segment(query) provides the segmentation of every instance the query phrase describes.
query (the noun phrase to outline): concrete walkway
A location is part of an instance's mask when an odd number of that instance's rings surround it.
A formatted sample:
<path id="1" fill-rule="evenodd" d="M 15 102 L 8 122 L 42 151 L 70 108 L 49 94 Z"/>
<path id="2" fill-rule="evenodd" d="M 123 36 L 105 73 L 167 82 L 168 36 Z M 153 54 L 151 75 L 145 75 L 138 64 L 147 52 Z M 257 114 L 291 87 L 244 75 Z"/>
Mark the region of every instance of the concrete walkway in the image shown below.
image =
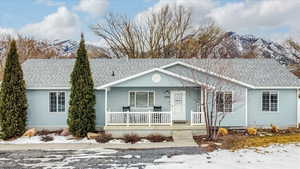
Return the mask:
<path id="1" fill-rule="evenodd" d="M 196 142 L 194 141 L 192 131 L 190 130 L 180 130 L 176 131 L 173 131 L 173 137 L 172 135 L 175 144 L 183 145 L 188 146 L 198 146 Z"/>
<path id="2" fill-rule="evenodd" d="M 46 144 L 0 144 L 0 151 L 19 150 L 70 150 L 91 149 L 151 149 L 160 148 L 191 147 L 198 147 L 198 145 L 196 144 L 191 144 L 188 142 L 179 142 L 173 141 L 175 142 L 154 143 L 150 143 L 130 144 L 83 144 L 79 143 L 61 144 L 50 144 L 52 143 Z"/>

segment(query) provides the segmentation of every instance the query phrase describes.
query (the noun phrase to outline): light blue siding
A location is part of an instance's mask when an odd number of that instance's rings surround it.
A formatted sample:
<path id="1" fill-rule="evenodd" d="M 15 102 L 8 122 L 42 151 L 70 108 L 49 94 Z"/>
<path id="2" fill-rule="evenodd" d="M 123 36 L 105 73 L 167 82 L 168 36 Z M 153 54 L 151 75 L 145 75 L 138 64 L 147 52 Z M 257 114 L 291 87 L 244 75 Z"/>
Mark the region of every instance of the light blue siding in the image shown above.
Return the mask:
<path id="1" fill-rule="evenodd" d="M 32 127 L 53 128 L 62 128 L 67 126 L 66 124 L 67 114 L 69 99 L 70 92 L 66 90 L 58 90 L 66 92 L 66 112 L 49 112 L 49 92 L 51 91 L 45 90 L 27 90 L 27 94 L 28 104 L 29 105 L 28 110 L 28 127 Z M 57 91 L 55 90 L 50 90 L 53 91 Z"/>
<path id="2" fill-rule="evenodd" d="M 151 73 L 150 73 L 143 76 L 132 79 L 129 80 L 116 85 L 113 86 L 115 87 L 181 87 L 192 86 L 196 86 L 196 85 L 186 81 L 180 79 L 163 73 L 156 71 Z M 158 83 L 153 82 L 152 77 L 155 73 L 156 74 L 160 75 L 161 79 Z"/>
<path id="3" fill-rule="evenodd" d="M 283 127 L 296 126 L 297 122 L 297 90 L 295 89 L 283 89 L 281 90 L 270 90 L 273 91 L 277 91 L 279 95 L 279 111 L 277 112 L 266 112 L 262 111 L 262 92 L 265 91 L 269 91 L 267 90 L 248 90 L 248 124 L 252 126 L 263 127 L 270 127 L 270 124 L 272 124 Z"/>
<path id="4" fill-rule="evenodd" d="M 29 104 L 28 111 L 28 122 L 27 120 L 28 127 L 49 128 L 62 128 L 67 127 L 67 115 L 69 104 L 69 99 L 70 91 L 68 90 L 51 90 L 52 91 L 62 91 L 66 92 L 66 112 L 49 112 L 49 94 L 50 90 L 32 90 L 27 90 L 28 106 Z M 100 126 L 98 127 L 104 126 L 105 121 L 104 100 L 104 91 L 102 90 L 100 91 L 95 91 L 96 99 L 96 126 Z"/>
<path id="5" fill-rule="evenodd" d="M 99 90 L 95 92 L 96 98 L 96 126 L 99 127 L 103 127 L 105 124 L 105 91 L 103 90 Z"/>
<path id="6" fill-rule="evenodd" d="M 231 91 L 233 94 L 233 112 L 229 113 L 227 113 L 224 119 L 221 124 L 223 126 L 234 126 L 238 127 L 247 125 L 246 124 L 246 92 L 247 88 L 238 84 L 230 82 L 225 80 L 221 80 L 218 78 L 214 76 L 209 75 L 209 74 L 198 71 L 196 71 L 181 65 L 174 65 L 174 66 L 167 68 L 167 70 L 183 76 L 188 77 L 190 78 L 211 86 L 215 86 L 218 90 L 227 91 Z M 209 97 L 207 101 L 211 103 L 211 97 Z M 209 108 L 211 109 L 211 104 L 209 104 Z"/>
<path id="7" fill-rule="evenodd" d="M 160 106 L 162 106 L 162 111 L 170 111 L 170 94 L 167 94 L 166 90 L 167 91 L 176 90 L 185 90 L 186 92 L 186 117 L 189 121 L 190 119 L 190 114 L 191 110 L 196 111 L 197 109 L 197 105 L 200 101 L 200 91 L 198 88 L 194 88 L 172 87 L 152 87 L 142 88 L 134 87 L 130 88 L 126 87 L 113 87 L 108 93 L 108 110 L 111 111 L 115 111 L 117 112 L 122 111 L 122 107 L 124 106 L 128 106 L 129 105 L 129 101 L 128 92 L 131 91 L 154 91 L 155 93 L 155 105 Z M 149 111 L 149 110 L 141 109 L 139 109 L 133 110 L 131 111 Z M 151 109 L 150 109 L 151 112 L 153 110 Z"/>

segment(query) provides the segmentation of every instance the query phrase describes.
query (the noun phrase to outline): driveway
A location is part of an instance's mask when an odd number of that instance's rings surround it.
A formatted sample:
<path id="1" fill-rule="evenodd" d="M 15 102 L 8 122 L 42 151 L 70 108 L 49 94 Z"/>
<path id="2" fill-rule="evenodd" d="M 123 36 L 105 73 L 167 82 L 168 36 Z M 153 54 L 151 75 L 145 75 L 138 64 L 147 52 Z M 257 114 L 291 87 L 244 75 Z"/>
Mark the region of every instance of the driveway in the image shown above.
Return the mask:
<path id="1" fill-rule="evenodd" d="M 104 149 L 82 150 L 51 150 L 47 151 L 43 150 L 0 151 L 0 168 L 68 168 L 99 168 L 103 169 L 110 168 L 132 168 L 143 169 L 146 165 L 157 164 L 154 160 L 166 156 L 171 157 L 175 155 L 192 154 L 198 154 L 202 153 L 200 149 L 195 147 L 182 147 L 180 148 L 165 148 L 159 149 L 137 150 L 112 150 Z"/>

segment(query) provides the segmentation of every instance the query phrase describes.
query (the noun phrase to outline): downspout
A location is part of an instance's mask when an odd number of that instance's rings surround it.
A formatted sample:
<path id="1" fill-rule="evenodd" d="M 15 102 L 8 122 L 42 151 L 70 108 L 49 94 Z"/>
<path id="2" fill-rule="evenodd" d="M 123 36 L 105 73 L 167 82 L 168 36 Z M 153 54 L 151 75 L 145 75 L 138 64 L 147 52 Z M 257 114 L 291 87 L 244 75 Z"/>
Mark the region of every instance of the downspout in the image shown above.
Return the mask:
<path id="1" fill-rule="evenodd" d="M 246 88 L 245 95 L 245 126 L 247 129 L 248 125 L 248 88 Z"/>
<path id="2" fill-rule="evenodd" d="M 300 116 L 299 112 L 300 114 L 299 110 L 300 112 L 299 107 L 299 89 L 295 89 L 297 90 L 296 94 L 297 92 L 296 100 L 297 98 L 297 106 L 296 111 L 297 109 L 297 115 L 296 113 L 297 117 L 295 118 L 297 118 L 296 127 L 299 128 L 300 127 L 299 123 L 300 125 Z"/>
<path id="3" fill-rule="evenodd" d="M 105 88 L 105 126 L 107 126 L 108 120 L 107 107 L 108 99 L 106 98 L 108 98 L 107 94 L 108 96 L 108 90 L 109 89 Z"/>

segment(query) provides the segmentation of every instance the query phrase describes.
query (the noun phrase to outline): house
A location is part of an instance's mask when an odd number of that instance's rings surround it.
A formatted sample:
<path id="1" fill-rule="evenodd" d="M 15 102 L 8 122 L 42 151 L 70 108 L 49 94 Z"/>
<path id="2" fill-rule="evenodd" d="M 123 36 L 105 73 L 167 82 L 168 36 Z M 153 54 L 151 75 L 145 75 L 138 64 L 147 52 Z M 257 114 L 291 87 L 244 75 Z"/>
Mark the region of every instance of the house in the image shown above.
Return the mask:
<path id="1" fill-rule="evenodd" d="M 205 123 L 203 111 L 203 100 L 207 98 L 205 94 L 209 88 L 220 88 L 216 95 L 223 101 L 216 106 L 219 111 L 227 112 L 221 125 L 227 127 L 268 127 L 272 124 L 282 127 L 296 127 L 300 120 L 298 94 L 300 82 L 292 73 L 272 59 L 89 59 L 94 82 L 96 99 L 96 126 L 116 135 L 128 132 L 136 132 L 145 134 L 153 132 L 169 134 L 174 130 L 191 130 L 195 133 L 205 130 Z M 53 129 L 67 127 L 66 123 L 70 91 L 70 77 L 75 61 L 74 59 L 28 59 L 22 66 L 27 87 L 28 109 L 28 127 Z"/>

